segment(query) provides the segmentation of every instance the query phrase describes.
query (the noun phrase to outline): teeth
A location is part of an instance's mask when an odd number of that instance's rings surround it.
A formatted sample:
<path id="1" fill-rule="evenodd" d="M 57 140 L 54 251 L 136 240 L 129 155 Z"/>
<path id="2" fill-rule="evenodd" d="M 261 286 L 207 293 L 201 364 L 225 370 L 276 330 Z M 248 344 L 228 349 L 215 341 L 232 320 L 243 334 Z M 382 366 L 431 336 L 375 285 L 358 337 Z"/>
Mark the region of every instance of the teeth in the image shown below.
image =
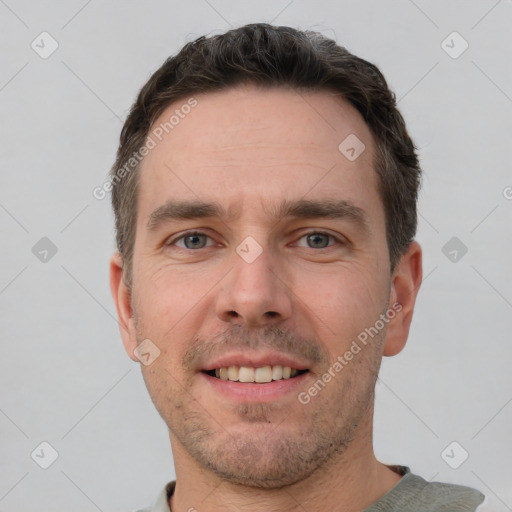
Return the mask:
<path id="1" fill-rule="evenodd" d="M 272 367 L 272 379 L 275 380 L 281 380 L 283 375 L 283 367 L 279 365 L 277 365 Z"/>
<path id="2" fill-rule="evenodd" d="M 272 380 L 272 367 L 270 366 L 264 366 L 266 367 L 261 367 L 256 369 L 254 373 L 254 381 L 258 383 L 264 383 L 271 382 Z"/>
<path id="3" fill-rule="evenodd" d="M 234 381 L 238 381 L 239 372 L 239 368 L 235 366 L 230 366 L 228 369 L 228 374 L 227 372 L 228 380 Z"/>
<path id="4" fill-rule="evenodd" d="M 297 376 L 299 371 L 287 366 L 276 365 L 274 366 L 266 366 L 257 368 L 232 366 L 215 369 L 215 376 L 223 380 L 227 380 L 236 382 L 253 383 L 268 383 L 268 382 L 291 378 Z"/>
<path id="5" fill-rule="evenodd" d="M 241 382 L 254 382 L 255 372 L 254 368 L 246 367 L 240 367 L 239 372 L 238 381 Z"/>

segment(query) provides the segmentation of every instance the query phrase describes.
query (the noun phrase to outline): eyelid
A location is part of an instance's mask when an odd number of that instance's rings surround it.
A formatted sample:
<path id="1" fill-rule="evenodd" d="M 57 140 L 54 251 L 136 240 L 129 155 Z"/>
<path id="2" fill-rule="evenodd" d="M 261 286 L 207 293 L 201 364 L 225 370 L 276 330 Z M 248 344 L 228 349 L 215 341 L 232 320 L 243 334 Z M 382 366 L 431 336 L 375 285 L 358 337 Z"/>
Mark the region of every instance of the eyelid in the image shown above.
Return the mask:
<path id="1" fill-rule="evenodd" d="M 302 239 L 307 236 L 311 235 L 316 234 L 324 235 L 329 237 L 339 244 L 346 244 L 349 242 L 341 235 L 335 235 L 331 232 L 319 229 L 315 229 L 302 233 L 297 239 L 297 241 Z M 320 249 L 326 249 L 334 246 L 336 244 L 332 244 Z M 306 248 L 315 249 L 310 247 Z"/>
<path id="2" fill-rule="evenodd" d="M 175 245 L 178 241 L 182 240 L 188 236 L 201 235 L 205 236 L 211 240 L 214 239 L 204 231 L 196 230 L 190 230 L 169 238 L 164 242 L 164 246 L 168 246 Z M 185 247 L 177 247 L 181 249 L 193 251 L 195 249 L 189 249 Z M 204 248 L 212 246 L 208 245 Z"/>
<path id="3" fill-rule="evenodd" d="M 300 240 L 309 235 L 316 234 L 325 235 L 329 237 L 339 244 L 346 244 L 349 242 L 341 235 L 335 235 L 331 232 L 320 229 L 309 229 L 308 231 L 304 232 L 298 236 L 297 241 Z M 206 232 L 198 230 L 190 230 L 172 237 L 171 239 L 167 239 L 164 243 L 165 246 L 169 246 L 174 245 L 179 241 L 189 236 L 197 235 L 201 235 L 205 236 L 211 240 L 214 238 L 206 233 Z M 185 247 L 177 247 L 181 249 L 193 251 L 195 249 L 189 249 Z M 326 249 L 336 244 L 332 244 L 322 249 Z M 210 247 L 212 245 L 208 245 L 203 248 Z"/>

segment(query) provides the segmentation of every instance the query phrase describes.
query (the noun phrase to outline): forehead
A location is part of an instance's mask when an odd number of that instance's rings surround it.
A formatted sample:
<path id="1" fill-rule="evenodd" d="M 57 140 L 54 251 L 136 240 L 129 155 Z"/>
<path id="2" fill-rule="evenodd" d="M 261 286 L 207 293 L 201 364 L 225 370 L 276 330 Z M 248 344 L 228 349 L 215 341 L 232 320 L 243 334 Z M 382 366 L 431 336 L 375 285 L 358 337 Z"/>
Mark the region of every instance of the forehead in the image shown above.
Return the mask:
<path id="1" fill-rule="evenodd" d="M 195 105 L 186 98 L 169 106 L 155 123 L 149 133 L 156 145 L 142 161 L 139 190 L 139 220 L 144 221 L 155 208 L 169 200 L 186 198 L 220 202 L 225 208 L 244 209 L 257 205 L 261 212 L 272 210 L 272 206 L 285 200 L 310 199 L 348 199 L 377 214 L 381 211 L 373 162 L 374 146 L 372 135 L 359 113 L 347 102 L 328 91 L 304 93 L 285 88 L 260 89 L 253 86 L 241 86 L 234 88 L 194 96 Z M 364 143 L 364 150 L 356 159 L 350 158 L 361 151 Z"/>

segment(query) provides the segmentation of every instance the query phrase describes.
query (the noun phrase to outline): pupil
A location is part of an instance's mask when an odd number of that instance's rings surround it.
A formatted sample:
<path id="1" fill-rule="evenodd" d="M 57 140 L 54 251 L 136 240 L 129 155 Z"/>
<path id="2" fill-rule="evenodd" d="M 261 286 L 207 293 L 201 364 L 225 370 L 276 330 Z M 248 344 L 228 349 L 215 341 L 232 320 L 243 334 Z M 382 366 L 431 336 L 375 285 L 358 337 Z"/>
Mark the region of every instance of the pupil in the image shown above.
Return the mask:
<path id="1" fill-rule="evenodd" d="M 308 242 L 312 242 L 311 243 L 310 245 L 316 248 L 320 247 L 323 248 L 327 246 L 328 244 L 328 238 L 326 235 L 322 234 L 314 234 L 308 236 Z"/>
<path id="2" fill-rule="evenodd" d="M 185 238 L 185 243 L 186 247 L 190 249 L 197 248 L 202 248 L 205 244 L 200 242 L 204 242 L 204 236 L 202 235 L 189 235 L 189 236 Z"/>

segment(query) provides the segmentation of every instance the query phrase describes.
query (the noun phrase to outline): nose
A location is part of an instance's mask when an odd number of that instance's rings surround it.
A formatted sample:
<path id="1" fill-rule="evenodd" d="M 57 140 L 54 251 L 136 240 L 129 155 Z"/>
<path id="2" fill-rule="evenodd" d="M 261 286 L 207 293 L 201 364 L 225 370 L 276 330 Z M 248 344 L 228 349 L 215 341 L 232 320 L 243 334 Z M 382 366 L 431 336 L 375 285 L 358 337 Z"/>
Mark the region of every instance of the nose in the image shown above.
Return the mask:
<path id="1" fill-rule="evenodd" d="M 258 327 L 281 323 L 291 317 L 292 311 L 292 291 L 287 283 L 288 279 L 277 263 L 269 254 L 268 250 L 264 250 L 255 260 L 250 262 L 237 254 L 233 254 L 233 267 L 221 284 L 221 288 L 217 296 L 216 305 L 216 313 L 219 319 L 225 322 L 243 324 L 254 327 Z"/>

